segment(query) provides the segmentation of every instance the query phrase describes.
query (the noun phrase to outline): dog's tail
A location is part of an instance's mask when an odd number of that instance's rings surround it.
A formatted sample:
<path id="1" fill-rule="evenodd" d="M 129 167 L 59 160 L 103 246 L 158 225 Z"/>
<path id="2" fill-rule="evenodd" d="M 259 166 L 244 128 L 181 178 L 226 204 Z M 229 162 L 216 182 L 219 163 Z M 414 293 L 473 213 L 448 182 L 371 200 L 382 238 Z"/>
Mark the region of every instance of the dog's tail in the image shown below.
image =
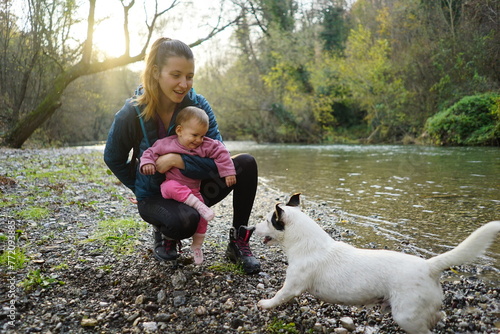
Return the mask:
<path id="1" fill-rule="evenodd" d="M 431 258 L 427 260 L 431 271 L 431 275 L 435 277 L 439 277 L 440 273 L 444 270 L 448 268 L 470 262 L 478 257 L 488 249 L 488 248 L 493 242 L 496 236 L 500 231 L 500 221 L 492 221 L 479 228 L 475 231 L 455 248 L 452 250 L 437 256 Z"/>

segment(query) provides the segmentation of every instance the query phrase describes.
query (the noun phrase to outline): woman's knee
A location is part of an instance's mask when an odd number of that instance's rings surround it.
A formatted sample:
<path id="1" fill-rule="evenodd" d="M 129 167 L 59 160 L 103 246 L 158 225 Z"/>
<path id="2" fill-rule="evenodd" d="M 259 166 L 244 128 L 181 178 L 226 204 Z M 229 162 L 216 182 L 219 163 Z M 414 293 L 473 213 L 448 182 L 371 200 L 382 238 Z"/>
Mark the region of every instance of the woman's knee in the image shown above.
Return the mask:
<path id="1" fill-rule="evenodd" d="M 169 238 L 179 240 L 191 237 L 195 233 L 200 218 L 198 212 L 194 209 L 186 205 L 173 200 L 168 200 L 161 198 L 147 199 L 139 202 L 138 207 L 141 217 L 147 222 L 153 225 L 164 235 Z"/>
<path id="2" fill-rule="evenodd" d="M 237 174 L 245 173 L 256 174 L 257 172 L 257 164 L 255 158 L 251 155 L 246 153 L 242 153 L 235 156 L 233 158 L 234 163 Z"/>

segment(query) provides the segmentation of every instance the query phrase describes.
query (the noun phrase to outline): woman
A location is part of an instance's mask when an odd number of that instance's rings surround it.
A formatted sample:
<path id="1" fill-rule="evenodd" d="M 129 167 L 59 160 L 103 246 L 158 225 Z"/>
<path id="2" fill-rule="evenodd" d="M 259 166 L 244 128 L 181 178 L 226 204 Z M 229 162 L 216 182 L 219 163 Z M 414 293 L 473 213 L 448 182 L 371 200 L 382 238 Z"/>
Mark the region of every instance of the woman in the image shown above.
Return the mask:
<path id="1" fill-rule="evenodd" d="M 254 202 L 257 185 L 257 166 L 254 158 L 246 153 L 232 157 L 236 171 L 237 183 L 229 188 L 219 176 L 213 159 L 174 153 L 163 155 L 156 162 L 157 173 L 153 175 L 144 175 L 136 171 L 138 167 L 137 161 L 145 150 L 157 140 L 175 134 L 175 120 L 179 111 L 187 106 L 196 106 L 204 110 L 209 118 L 209 129 L 206 136 L 222 142 L 215 116 L 209 104 L 203 96 L 197 94 L 192 87 L 194 74 L 194 57 L 190 48 L 181 41 L 161 38 L 154 42 L 146 59 L 146 65 L 141 77 L 142 85 L 138 88 L 134 97 L 128 100 L 117 114 L 109 132 L 104 153 L 104 159 L 109 168 L 122 183 L 134 192 L 136 199 L 139 213 L 143 219 L 154 226 L 154 257 L 161 261 L 175 260 L 178 256 L 176 248 L 180 240 L 192 237 L 196 230 L 200 215 L 195 209 L 171 199 L 164 199 L 160 192 L 160 185 L 165 178 L 164 173 L 174 167 L 181 169 L 185 176 L 202 180 L 200 191 L 206 204 L 210 207 L 220 201 L 233 191 L 233 219 L 226 255 L 233 262 L 241 263 L 246 273 L 251 274 L 260 272 L 260 263 L 252 254 L 248 244 L 252 231 L 246 228 Z M 129 154 L 132 150 L 132 159 L 129 160 Z"/>

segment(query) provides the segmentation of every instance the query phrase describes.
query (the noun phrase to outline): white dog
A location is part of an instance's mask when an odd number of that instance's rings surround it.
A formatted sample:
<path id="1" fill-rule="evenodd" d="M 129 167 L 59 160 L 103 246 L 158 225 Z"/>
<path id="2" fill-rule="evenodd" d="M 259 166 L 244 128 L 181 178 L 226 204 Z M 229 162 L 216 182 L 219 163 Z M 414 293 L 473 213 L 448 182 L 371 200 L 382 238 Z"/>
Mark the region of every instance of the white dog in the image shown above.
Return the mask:
<path id="1" fill-rule="evenodd" d="M 451 266 L 459 265 L 473 260 L 486 250 L 500 231 L 500 221 L 493 221 L 479 228 L 453 250 L 426 260 L 416 256 L 384 250 L 358 249 L 348 244 L 334 240 L 311 219 L 297 207 L 300 203 L 299 194 L 294 194 L 286 205 L 277 204 L 274 212 L 270 214 L 265 222 L 258 223 L 255 228 L 256 234 L 265 237 L 264 243 L 269 244 L 280 243 L 285 252 L 289 262 L 284 285 L 273 298 L 260 300 L 258 305 L 265 309 L 273 308 L 307 291 L 316 297 L 330 303 L 350 305 L 368 305 L 378 303 L 391 307 L 394 320 L 409 334 L 428 334 L 440 318 L 439 310 L 442 302 L 443 295 L 439 280 L 441 272 Z"/>

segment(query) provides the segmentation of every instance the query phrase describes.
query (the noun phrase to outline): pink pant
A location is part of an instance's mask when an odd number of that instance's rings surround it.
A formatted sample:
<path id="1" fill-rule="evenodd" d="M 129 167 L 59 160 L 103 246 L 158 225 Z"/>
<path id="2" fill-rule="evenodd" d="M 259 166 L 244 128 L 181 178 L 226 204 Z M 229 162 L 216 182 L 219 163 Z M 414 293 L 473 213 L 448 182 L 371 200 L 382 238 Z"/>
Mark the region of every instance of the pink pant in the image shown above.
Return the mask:
<path id="1" fill-rule="evenodd" d="M 162 183 L 160 187 L 163 198 L 168 199 L 173 199 L 179 202 L 184 203 L 187 199 L 190 194 L 196 195 L 195 196 L 204 203 L 204 201 L 199 188 L 192 189 L 186 186 L 175 180 L 167 180 Z M 208 222 L 200 216 L 200 218 L 196 232 L 200 234 L 206 234 Z"/>

